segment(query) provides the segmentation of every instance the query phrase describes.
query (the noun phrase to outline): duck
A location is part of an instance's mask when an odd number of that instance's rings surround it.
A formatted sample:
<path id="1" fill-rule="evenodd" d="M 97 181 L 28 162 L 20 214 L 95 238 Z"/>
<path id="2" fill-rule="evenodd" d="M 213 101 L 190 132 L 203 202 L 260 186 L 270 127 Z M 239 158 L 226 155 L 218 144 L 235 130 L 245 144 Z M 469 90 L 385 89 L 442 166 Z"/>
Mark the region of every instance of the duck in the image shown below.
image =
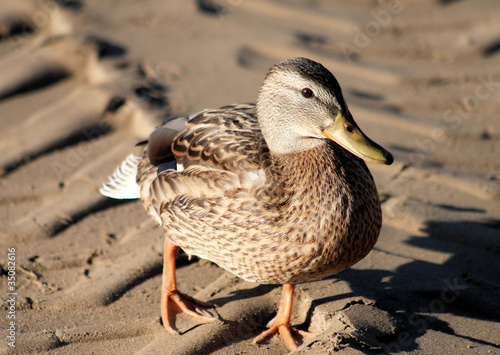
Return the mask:
<path id="1" fill-rule="evenodd" d="M 142 153 L 129 155 L 100 190 L 103 195 L 114 198 L 140 198 L 147 212 L 162 228 L 165 234 L 161 300 L 162 324 L 168 333 L 176 334 L 175 320 L 178 313 L 185 313 L 204 322 L 216 319 L 203 309 L 213 306 L 183 293 L 177 288 L 175 262 L 179 250 L 209 261 L 247 281 L 263 284 L 282 285 L 282 297 L 276 315 L 267 329 L 254 339 L 257 344 L 277 334 L 290 350 L 297 349 L 304 337 L 315 335 L 295 328 L 290 323 L 295 285 L 321 279 L 340 272 L 364 258 L 377 242 L 382 223 L 381 204 L 376 185 L 365 162 L 390 165 L 394 160 L 392 154 L 364 134 L 349 111 L 340 86 L 333 74 L 319 62 L 297 56 L 272 65 L 264 79 L 255 104 L 236 104 L 214 109 L 207 109 L 189 116 L 169 120 L 151 133 Z"/>

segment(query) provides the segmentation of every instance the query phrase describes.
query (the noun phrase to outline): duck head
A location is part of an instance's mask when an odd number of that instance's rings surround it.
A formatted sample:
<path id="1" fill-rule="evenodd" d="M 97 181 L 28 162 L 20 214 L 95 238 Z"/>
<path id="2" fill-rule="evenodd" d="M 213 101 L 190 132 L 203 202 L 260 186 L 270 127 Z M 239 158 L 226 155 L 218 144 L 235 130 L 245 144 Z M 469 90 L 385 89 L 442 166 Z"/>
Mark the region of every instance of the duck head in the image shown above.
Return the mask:
<path id="1" fill-rule="evenodd" d="M 376 163 L 390 165 L 393 161 L 393 155 L 370 139 L 363 133 L 353 118 L 344 100 L 340 86 L 333 74 L 320 64 L 309 59 L 300 57 L 286 60 L 276 64 L 269 71 L 260 90 L 257 101 L 257 112 L 259 124 L 265 139 L 271 152 L 281 154 L 294 153 L 310 149 L 331 140 L 353 154 L 366 161 Z"/>

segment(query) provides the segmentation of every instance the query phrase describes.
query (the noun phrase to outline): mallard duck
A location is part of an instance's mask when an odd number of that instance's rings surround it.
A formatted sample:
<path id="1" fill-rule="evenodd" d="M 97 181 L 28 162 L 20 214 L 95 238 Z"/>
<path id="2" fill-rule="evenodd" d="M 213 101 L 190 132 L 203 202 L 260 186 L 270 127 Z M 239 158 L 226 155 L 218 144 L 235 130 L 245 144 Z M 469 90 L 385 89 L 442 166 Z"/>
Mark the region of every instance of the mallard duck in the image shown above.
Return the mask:
<path id="1" fill-rule="evenodd" d="M 180 247 L 188 254 L 209 260 L 243 279 L 263 284 L 283 284 L 281 304 L 270 328 L 254 339 L 258 344 L 276 333 L 280 334 L 288 348 L 295 349 L 300 338 L 309 334 L 289 325 L 295 284 L 320 279 L 350 267 L 368 254 L 377 240 L 382 222 L 381 206 L 374 181 L 364 161 L 385 164 L 393 163 L 392 155 L 365 135 L 354 120 L 343 97 L 339 83 L 323 65 L 305 58 L 293 58 L 275 64 L 268 72 L 258 95 L 257 103 L 226 106 L 215 110 L 205 110 L 188 117 L 173 119 L 158 127 L 150 136 L 143 154 L 128 157 L 101 191 L 105 195 L 119 198 L 140 196 L 147 211 L 165 231 L 163 282 L 161 302 L 162 321 L 167 332 L 176 333 L 175 316 L 182 311 L 204 321 L 212 318 L 198 309 L 211 306 L 187 296 L 177 289 L 175 274 L 175 259 Z"/>

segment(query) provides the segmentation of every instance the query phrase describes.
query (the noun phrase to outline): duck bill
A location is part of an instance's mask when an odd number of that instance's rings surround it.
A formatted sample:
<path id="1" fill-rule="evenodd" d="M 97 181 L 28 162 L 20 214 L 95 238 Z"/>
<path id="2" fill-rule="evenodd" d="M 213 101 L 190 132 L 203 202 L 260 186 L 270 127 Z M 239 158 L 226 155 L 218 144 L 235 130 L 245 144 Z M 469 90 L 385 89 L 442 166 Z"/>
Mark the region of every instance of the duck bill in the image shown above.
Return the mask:
<path id="1" fill-rule="evenodd" d="M 334 126 L 329 129 L 323 130 L 323 136 L 335 142 L 348 151 L 362 159 L 368 162 L 390 165 L 394 161 L 392 154 L 370 139 L 365 135 L 353 120 L 348 119 L 339 111 L 336 118 Z"/>

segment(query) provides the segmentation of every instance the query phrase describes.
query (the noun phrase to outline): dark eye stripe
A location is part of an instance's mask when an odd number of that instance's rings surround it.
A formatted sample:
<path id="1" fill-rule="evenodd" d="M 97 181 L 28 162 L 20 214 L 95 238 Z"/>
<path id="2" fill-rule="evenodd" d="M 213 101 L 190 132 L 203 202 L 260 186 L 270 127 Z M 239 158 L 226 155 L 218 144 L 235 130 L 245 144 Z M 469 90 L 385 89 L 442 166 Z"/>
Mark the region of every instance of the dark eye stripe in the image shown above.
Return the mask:
<path id="1" fill-rule="evenodd" d="M 310 98 L 314 96 L 314 95 L 313 91 L 309 88 L 303 88 L 301 91 L 302 95 L 306 98 Z"/>

